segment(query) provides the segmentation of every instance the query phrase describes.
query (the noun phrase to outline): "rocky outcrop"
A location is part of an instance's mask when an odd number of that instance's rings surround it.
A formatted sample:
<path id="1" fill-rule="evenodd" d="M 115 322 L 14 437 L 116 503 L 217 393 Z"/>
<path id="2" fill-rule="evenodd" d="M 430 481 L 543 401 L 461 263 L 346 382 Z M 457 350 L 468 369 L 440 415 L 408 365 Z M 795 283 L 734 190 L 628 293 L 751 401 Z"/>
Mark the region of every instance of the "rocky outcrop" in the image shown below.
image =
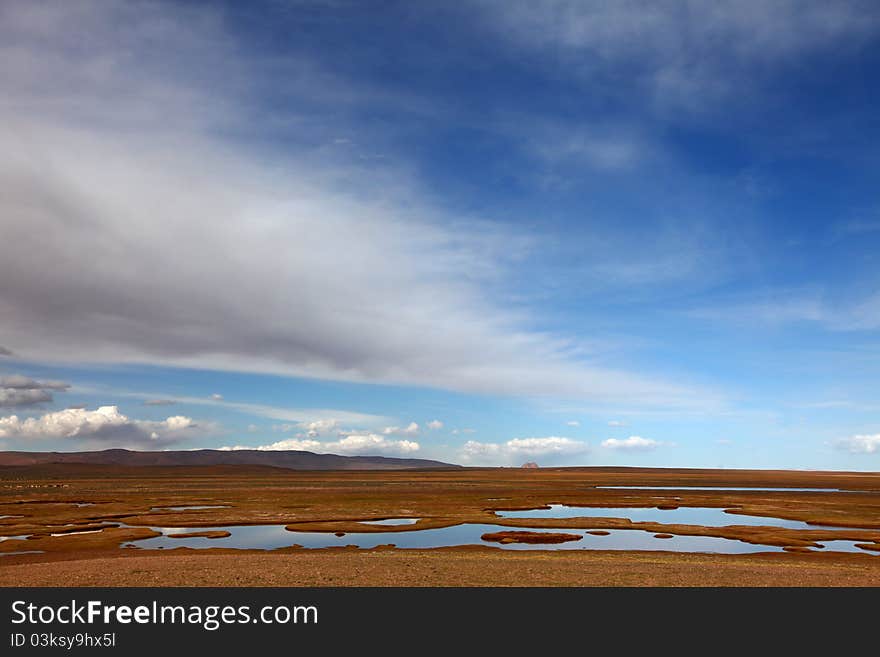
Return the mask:
<path id="1" fill-rule="evenodd" d="M 539 468 L 538 464 L 534 462 L 525 462 L 521 467 L 521 468 L 528 469 L 535 469 Z"/>

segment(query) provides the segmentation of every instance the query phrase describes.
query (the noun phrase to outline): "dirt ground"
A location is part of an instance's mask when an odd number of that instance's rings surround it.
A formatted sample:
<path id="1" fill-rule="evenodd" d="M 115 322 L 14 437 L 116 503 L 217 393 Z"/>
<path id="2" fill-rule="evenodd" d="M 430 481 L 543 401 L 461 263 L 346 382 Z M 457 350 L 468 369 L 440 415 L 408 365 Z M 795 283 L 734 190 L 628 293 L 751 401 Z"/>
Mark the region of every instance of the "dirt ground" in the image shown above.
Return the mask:
<path id="1" fill-rule="evenodd" d="M 11 586 L 411 586 L 880 586 L 880 553 L 800 552 L 730 555 L 661 552 L 508 550 L 493 547 L 408 550 L 394 548 L 254 551 L 177 549 L 158 551 L 120 549 L 121 542 L 157 535 L 149 527 L 206 527 L 235 524 L 283 524 L 296 531 L 384 531 L 393 544 L 393 532 L 475 522 L 538 528 L 632 528 L 673 534 L 719 536 L 752 543 L 806 550 L 821 540 L 844 538 L 880 548 L 880 473 L 636 469 L 624 468 L 459 469 L 438 471 L 332 472 L 285 471 L 268 468 L 114 468 L 87 466 L 42 466 L 0 468 L 0 536 L 30 536 L 26 539 L 0 541 L 0 584 Z M 842 529 L 787 529 L 736 525 L 736 512 L 727 527 L 634 523 L 624 519 L 504 519 L 493 515 L 493 510 L 531 508 L 554 503 L 588 506 L 713 506 L 755 515 L 801 520 Z M 842 489 L 846 492 L 645 490 L 596 488 L 619 485 L 811 487 Z M 393 517 L 420 518 L 407 527 L 357 525 L 358 521 Z M 227 508 L 169 511 L 167 506 L 223 505 Z M 41 550 L 41 554 L 8 554 L 24 550 Z M 121 520 L 130 528 L 110 526 Z M 64 535 L 87 529 L 95 533 Z"/>

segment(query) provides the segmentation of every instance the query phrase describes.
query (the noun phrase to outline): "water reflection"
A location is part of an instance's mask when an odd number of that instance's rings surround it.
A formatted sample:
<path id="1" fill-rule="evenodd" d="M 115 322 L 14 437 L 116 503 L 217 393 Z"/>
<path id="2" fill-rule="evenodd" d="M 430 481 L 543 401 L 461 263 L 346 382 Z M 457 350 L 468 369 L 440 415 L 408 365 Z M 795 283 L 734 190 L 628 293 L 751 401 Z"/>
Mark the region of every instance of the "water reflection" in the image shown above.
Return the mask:
<path id="1" fill-rule="evenodd" d="M 677 486 L 639 486 L 618 485 L 614 486 L 596 486 L 595 489 L 644 490 L 672 490 L 695 491 L 745 491 L 768 492 L 871 492 L 869 491 L 847 491 L 837 488 L 807 488 L 785 487 L 723 487 L 683 485 Z"/>
<path id="2" fill-rule="evenodd" d="M 188 506 L 178 506 L 156 507 L 151 507 L 150 512 L 167 511 L 179 511 L 198 510 L 230 508 L 230 505 L 192 505 Z"/>
<path id="3" fill-rule="evenodd" d="M 354 532 L 338 536 L 330 532 L 303 532 L 287 531 L 283 525 L 233 526 L 189 528 L 152 528 L 162 532 L 162 536 L 127 542 L 121 547 L 135 547 L 145 549 L 169 549 L 180 547 L 199 549 L 216 547 L 271 550 L 297 544 L 306 548 L 342 547 L 352 545 L 361 548 L 371 548 L 392 543 L 399 548 L 431 548 L 470 545 L 489 545 L 508 550 L 659 550 L 683 552 L 703 552 L 733 554 L 774 551 L 781 551 L 781 547 L 757 545 L 724 538 L 700 536 L 675 536 L 670 539 L 656 539 L 653 532 L 637 530 L 608 530 L 608 535 L 598 536 L 579 530 L 564 529 L 565 533 L 575 533 L 582 536 L 581 540 L 558 544 L 502 544 L 483 541 L 481 535 L 501 531 L 520 531 L 558 533 L 560 529 L 540 529 L 509 527 L 491 524 L 463 524 L 449 527 L 388 533 Z M 166 534 L 206 530 L 221 530 L 230 532 L 230 537 L 213 539 L 203 537 L 171 538 Z"/>
<path id="4" fill-rule="evenodd" d="M 748 515 L 737 513 L 727 513 L 724 508 L 708 507 L 680 507 L 673 509 L 661 509 L 654 507 L 582 507 L 563 505 L 550 505 L 550 508 L 512 511 L 495 511 L 497 516 L 507 518 L 579 518 L 583 517 L 604 518 L 623 518 L 638 522 L 652 522 L 668 524 L 681 524 L 717 527 L 733 525 L 768 526 L 796 529 L 812 529 L 823 528 L 819 525 L 811 525 L 803 521 Z"/>

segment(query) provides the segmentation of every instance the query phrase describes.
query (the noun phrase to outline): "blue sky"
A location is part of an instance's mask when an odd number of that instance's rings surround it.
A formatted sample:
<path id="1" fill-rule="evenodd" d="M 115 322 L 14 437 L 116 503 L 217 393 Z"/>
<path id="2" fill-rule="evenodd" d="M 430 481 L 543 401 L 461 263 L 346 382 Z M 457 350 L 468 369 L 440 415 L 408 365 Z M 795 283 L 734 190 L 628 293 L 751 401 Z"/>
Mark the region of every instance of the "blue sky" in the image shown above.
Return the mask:
<path id="1" fill-rule="evenodd" d="M 373 3 L 311 0 L 240 3 L 75 1 L 6 3 L 0 13 L 0 403 L 0 442 L 5 449 L 45 450 L 246 447 L 426 457 L 473 465 L 590 464 L 876 470 L 880 461 L 880 219 L 879 114 L 880 12 L 871 2 L 545 2 Z"/>

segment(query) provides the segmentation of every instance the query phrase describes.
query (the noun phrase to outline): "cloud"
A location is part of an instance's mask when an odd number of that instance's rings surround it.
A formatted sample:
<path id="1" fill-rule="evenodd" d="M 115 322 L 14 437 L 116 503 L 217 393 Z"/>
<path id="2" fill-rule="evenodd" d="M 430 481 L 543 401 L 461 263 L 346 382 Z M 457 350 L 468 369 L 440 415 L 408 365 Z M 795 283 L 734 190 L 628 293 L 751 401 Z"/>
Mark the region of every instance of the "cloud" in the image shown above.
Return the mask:
<path id="1" fill-rule="evenodd" d="M 868 295 L 856 300 L 841 301 L 828 299 L 820 295 L 788 290 L 776 290 L 757 300 L 733 301 L 727 304 L 693 310 L 688 313 L 692 317 L 730 324 L 752 325 L 759 323 L 775 327 L 801 323 L 812 323 L 827 330 L 844 332 L 874 330 L 880 328 L 880 294 Z"/>
<path id="2" fill-rule="evenodd" d="M 415 422 L 411 422 L 408 426 L 403 428 L 395 426 L 390 426 L 383 429 L 382 433 L 386 435 L 392 435 L 394 434 L 416 436 L 420 433 L 420 426 Z"/>
<path id="3" fill-rule="evenodd" d="M 20 375 L 11 375 L 13 376 L 0 377 L 0 388 L 25 389 L 37 389 L 66 390 L 70 388 L 70 384 L 60 381 L 55 381 L 51 380 L 42 382 Z"/>
<path id="4" fill-rule="evenodd" d="M 37 389 L 21 390 L 23 389 L 0 389 L 0 407 L 26 406 L 38 404 L 44 402 L 49 402 L 53 401 L 53 396 L 45 390 Z"/>
<path id="5" fill-rule="evenodd" d="M 142 401 L 143 405 L 148 406 L 162 406 L 173 405 L 177 403 L 174 399 L 149 399 Z"/>
<path id="6" fill-rule="evenodd" d="M 78 448 L 84 443 L 131 447 L 146 449 L 159 448 L 176 443 L 196 435 L 195 430 L 204 428 L 194 422 L 191 418 L 183 416 L 171 416 L 162 421 L 133 420 L 120 412 L 117 406 L 102 406 L 93 411 L 79 408 L 72 408 L 45 414 L 41 417 L 21 418 L 15 415 L 0 418 L 0 437 L 25 442 L 54 439 L 76 439 Z"/>
<path id="7" fill-rule="evenodd" d="M 834 442 L 836 448 L 855 454 L 872 454 L 880 451 L 880 434 L 875 434 L 871 435 L 865 434 L 860 434 L 840 439 Z"/>
<path id="8" fill-rule="evenodd" d="M 305 430 L 305 435 L 311 438 L 332 433 L 337 432 L 341 429 L 341 423 L 335 419 L 323 419 L 307 422 L 301 422 L 294 425 L 296 429 Z M 290 425 L 281 425 L 287 427 Z"/>
<path id="9" fill-rule="evenodd" d="M 436 419 L 431 421 L 427 422 L 426 427 L 430 430 L 439 430 L 444 427 L 444 423 L 441 421 Z"/>
<path id="10" fill-rule="evenodd" d="M 565 437 L 546 437 L 515 438 L 503 443 L 486 443 L 472 440 L 465 443 L 460 452 L 460 457 L 464 463 L 478 463 L 487 464 L 510 463 L 526 457 L 554 457 L 572 456 L 588 452 L 588 444 Z"/>
<path id="11" fill-rule="evenodd" d="M 576 420 L 566 421 L 566 425 L 570 427 L 580 427 L 580 422 Z"/>
<path id="12" fill-rule="evenodd" d="M 601 446 L 607 449 L 625 451 L 650 451 L 664 445 L 664 443 L 650 439 L 643 438 L 639 436 L 631 436 L 625 439 L 620 439 L 612 438 L 602 441 Z"/>
<path id="13" fill-rule="evenodd" d="M 625 422 L 616 420 L 612 420 L 607 422 L 608 426 L 613 427 L 623 427 L 627 426 Z"/>
<path id="14" fill-rule="evenodd" d="M 273 429 L 287 431 L 302 428 L 302 423 L 335 421 L 352 425 L 373 427 L 388 423 L 389 417 L 339 409 L 302 408 L 277 407 L 264 404 L 240 402 L 233 402 L 226 400 L 217 401 L 206 397 L 182 396 L 173 397 L 155 392 L 142 392 L 97 386 L 77 385 L 77 391 L 99 395 L 107 395 L 144 400 L 159 399 L 167 399 L 175 403 L 201 405 L 224 408 L 246 414 L 290 422 L 295 424 L 276 425 Z"/>
<path id="15" fill-rule="evenodd" d="M 408 455 L 419 451 L 420 447 L 418 442 L 407 440 L 392 440 L 383 435 L 372 433 L 352 433 L 347 435 L 342 435 L 337 441 L 321 441 L 307 438 L 303 439 L 287 439 L 270 444 L 254 447 L 244 446 L 224 447 L 220 449 L 229 450 L 254 449 L 264 451 L 295 450 L 346 455 Z"/>
<path id="16" fill-rule="evenodd" d="M 13 352 L 6 348 L 1 345 L 0 346 L 0 357 L 10 357 L 14 355 Z"/>
<path id="17" fill-rule="evenodd" d="M 210 397 L 213 401 L 221 401 L 224 399 L 223 395 L 217 393 L 213 393 Z"/>
<path id="18" fill-rule="evenodd" d="M 591 85 L 591 92 L 604 98 L 614 93 L 616 84 L 622 91 L 641 91 L 645 100 L 665 110 L 682 109 L 703 110 L 740 95 L 753 96 L 772 73 L 803 58 L 832 49 L 857 48 L 876 35 L 880 26 L 880 15 L 875 8 L 858 1 L 829 3 L 818 0 L 767 3 L 759 0 L 729 0 L 717 2 L 645 2 L 637 0 L 610 2 L 582 0 L 473 0 L 487 28 L 519 50 L 524 47 L 558 69 L 562 66 Z"/>
<path id="19" fill-rule="evenodd" d="M 0 377 L 0 407 L 13 407 L 28 406 L 46 402 L 52 402 L 54 398 L 50 391 L 65 391 L 70 388 L 70 384 L 60 381 L 38 381 L 22 375 L 12 375 L 10 376 Z"/>
<path id="20" fill-rule="evenodd" d="M 28 2 L 4 7 L 0 30 L 0 84 L 5 92 L 0 114 L 0 196 L 3 200 L 0 248 L 0 342 L 14 344 L 20 357 L 41 361 L 129 362 L 256 372 L 347 381 L 426 386 L 466 392 L 638 402 L 643 405 L 694 405 L 718 402 L 716 394 L 586 360 L 576 339 L 535 330 L 516 306 L 506 306 L 495 293 L 534 240 L 478 217 L 452 215 L 429 198 L 405 166 L 338 159 L 291 139 L 283 153 L 242 145 L 267 142 L 265 132 L 249 141 L 255 127 L 296 120 L 294 81 L 284 113 L 251 95 L 268 86 L 265 69 L 226 32 L 220 9 L 160 3 L 72 2 L 35 6 Z M 324 87 L 310 83 L 301 85 L 303 104 Z M 100 247 L 102 258 L 86 256 Z"/>

